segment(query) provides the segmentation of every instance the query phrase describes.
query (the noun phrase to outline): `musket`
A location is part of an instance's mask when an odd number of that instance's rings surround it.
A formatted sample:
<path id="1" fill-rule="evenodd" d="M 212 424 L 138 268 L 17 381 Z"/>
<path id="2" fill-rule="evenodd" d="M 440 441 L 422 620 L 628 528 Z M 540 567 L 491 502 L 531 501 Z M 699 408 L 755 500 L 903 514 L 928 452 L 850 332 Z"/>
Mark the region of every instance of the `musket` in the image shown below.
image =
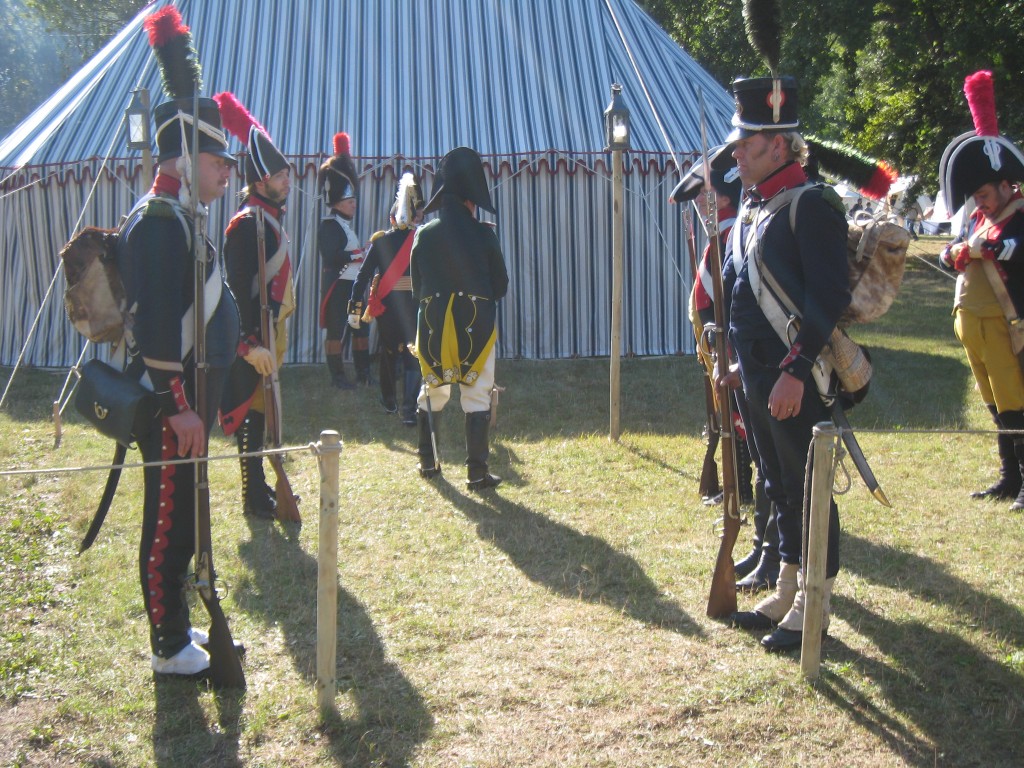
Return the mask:
<path id="1" fill-rule="evenodd" d="M 266 279 L 266 264 L 265 225 L 262 208 L 253 206 L 256 215 L 258 276 L 259 286 L 261 339 L 276 360 L 276 344 L 273 313 L 269 303 Z M 267 439 L 266 444 L 273 448 L 281 448 L 283 436 L 283 424 L 279 380 L 276 364 L 270 375 L 262 376 L 263 395 Z M 267 458 L 275 473 L 276 517 L 283 522 L 302 522 L 298 506 L 298 498 L 294 493 L 285 471 L 281 454 L 270 454 Z"/>
<path id="2" fill-rule="evenodd" d="M 722 530 L 707 606 L 707 615 L 712 618 L 725 618 L 737 610 L 735 571 L 732 554 L 741 526 L 737 477 L 734 424 L 731 395 L 727 390 L 717 398 L 722 452 L 722 475 L 723 495 L 721 524 Z M 712 283 L 715 319 L 714 324 L 705 326 L 702 341 L 708 349 L 712 349 L 710 336 L 713 336 L 713 368 L 724 374 L 729 368 L 724 316 L 724 292 L 717 206 L 711 181 L 703 91 L 698 90 L 703 164 L 703 192 L 707 205 L 705 228 L 707 234 L 710 260 L 708 266 Z"/>
<path id="3" fill-rule="evenodd" d="M 721 492 L 718 476 L 718 467 L 715 457 L 720 438 L 720 431 L 715 394 L 710 375 L 703 375 L 706 420 L 704 434 L 707 445 L 699 481 L 698 491 L 703 499 L 715 499 Z M 683 215 L 684 236 L 687 246 L 691 271 L 695 285 L 699 278 L 692 225 L 690 220 L 691 212 L 688 207 Z M 705 374 L 713 373 L 705 370 L 699 354 L 697 360 Z"/>
<path id="4" fill-rule="evenodd" d="M 831 408 L 831 414 L 833 422 L 840 430 L 842 439 L 847 451 L 850 455 L 859 474 L 874 497 L 885 507 L 891 507 L 891 503 L 880 486 L 861 448 L 854 432 L 838 400 L 834 399 Z"/>
<path id="5" fill-rule="evenodd" d="M 244 672 L 216 590 L 216 573 L 213 564 L 208 475 L 205 457 L 208 437 L 207 382 L 205 299 L 206 270 L 208 255 L 206 244 L 206 211 L 200 211 L 198 171 L 199 146 L 198 129 L 199 116 L 198 99 L 199 86 L 196 82 L 193 103 L 190 194 L 195 231 L 191 243 L 194 266 L 194 345 L 196 410 L 202 421 L 204 434 L 203 459 L 194 464 L 195 546 L 195 586 L 211 620 L 208 649 L 210 657 L 209 682 L 216 689 L 242 689 L 246 687 Z"/>

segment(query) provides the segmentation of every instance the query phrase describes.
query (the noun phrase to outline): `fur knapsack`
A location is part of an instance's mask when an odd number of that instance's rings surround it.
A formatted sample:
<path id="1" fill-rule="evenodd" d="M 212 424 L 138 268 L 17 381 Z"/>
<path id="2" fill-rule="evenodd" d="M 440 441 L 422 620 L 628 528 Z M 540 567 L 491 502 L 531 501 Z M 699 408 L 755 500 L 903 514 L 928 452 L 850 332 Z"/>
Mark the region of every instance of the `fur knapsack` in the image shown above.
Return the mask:
<path id="1" fill-rule="evenodd" d="M 63 263 L 67 286 L 64 296 L 65 307 L 69 320 L 78 332 L 94 343 L 117 342 L 124 336 L 125 319 L 128 309 L 125 288 L 118 268 L 116 252 L 119 230 L 87 227 L 72 238 L 59 253 Z"/>
<path id="2" fill-rule="evenodd" d="M 117 343 L 123 338 L 128 317 L 132 310 L 127 304 L 127 296 L 117 259 L 117 245 L 120 236 L 132 219 L 143 215 L 149 206 L 159 206 L 159 215 L 174 216 L 179 220 L 185 233 L 187 242 L 191 245 L 191 229 L 179 207 L 164 198 L 143 198 L 124 219 L 119 229 L 106 229 L 90 226 L 75 235 L 61 250 L 60 257 L 63 263 L 67 287 L 64 296 L 65 307 L 69 320 L 79 333 L 94 343 Z"/>

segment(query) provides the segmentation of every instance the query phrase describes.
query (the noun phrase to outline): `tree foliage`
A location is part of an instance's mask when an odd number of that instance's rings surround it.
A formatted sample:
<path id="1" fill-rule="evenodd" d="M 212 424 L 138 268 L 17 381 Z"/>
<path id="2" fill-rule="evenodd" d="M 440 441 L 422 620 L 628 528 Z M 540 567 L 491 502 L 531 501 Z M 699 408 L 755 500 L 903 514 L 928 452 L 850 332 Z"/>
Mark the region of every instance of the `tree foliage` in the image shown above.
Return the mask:
<path id="1" fill-rule="evenodd" d="M 934 0 L 885 0 L 865 3 L 861 0 L 780 0 L 783 20 L 782 73 L 796 75 L 800 86 L 801 120 L 807 131 L 825 138 L 841 141 L 893 164 L 903 174 L 919 176 L 922 187 L 934 191 L 937 185 L 937 164 L 946 144 L 973 125 L 962 90 L 964 77 L 982 68 L 993 71 L 1001 133 L 1021 142 L 1024 138 L 1024 11 L 1020 0 L 976 0 L 968 5 Z M 710 0 L 698 4 L 684 0 L 651 0 L 644 4 L 650 14 L 703 66 L 727 88 L 734 76 L 767 75 L 767 71 L 747 42 L 742 24 L 742 0 Z"/>
<path id="2" fill-rule="evenodd" d="M 127 20 L 146 4 L 147 0 L 0 0 L 0 10 L 6 23 L 0 26 L 0 98 L 5 108 L 0 120 L 0 134 L 12 128 L 50 94 L 115 34 L 121 29 Z"/>

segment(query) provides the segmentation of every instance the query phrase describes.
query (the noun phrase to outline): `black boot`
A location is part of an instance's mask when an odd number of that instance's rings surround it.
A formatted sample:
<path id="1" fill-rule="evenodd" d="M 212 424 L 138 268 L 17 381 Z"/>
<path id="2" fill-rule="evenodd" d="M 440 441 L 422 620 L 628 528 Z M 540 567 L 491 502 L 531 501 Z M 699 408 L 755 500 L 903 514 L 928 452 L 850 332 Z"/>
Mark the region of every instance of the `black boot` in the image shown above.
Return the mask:
<path id="1" fill-rule="evenodd" d="M 771 511 L 771 504 L 764 492 L 764 481 L 759 472 L 754 488 L 754 515 L 753 520 L 754 532 L 751 552 L 744 558 L 735 564 L 735 574 L 737 579 L 742 579 L 751 573 L 759 563 L 765 531 Z"/>
<path id="2" fill-rule="evenodd" d="M 779 544 L 779 535 L 777 521 L 777 510 L 775 504 L 770 504 L 770 512 L 765 527 L 759 559 L 756 567 L 744 578 L 737 583 L 737 589 L 754 592 L 775 588 L 778 578 L 780 565 Z"/>
<path id="3" fill-rule="evenodd" d="M 1000 438 L 1008 437 L 1012 440 L 1014 461 L 1021 476 L 1024 476 L 1024 411 L 1007 411 L 999 414 L 999 421 L 1002 425 L 1003 429 L 1010 430 L 1016 433 L 1011 435 L 1000 435 Z M 1024 487 L 1021 487 L 1010 508 L 1011 511 L 1017 511 L 1024 510 Z"/>
<path id="4" fill-rule="evenodd" d="M 415 368 L 409 368 L 404 371 L 403 392 L 403 398 L 401 406 L 401 415 L 403 424 L 407 426 L 417 426 L 417 401 L 422 382 L 421 373 L 417 364 Z"/>
<path id="5" fill-rule="evenodd" d="M 490 417 L 489 410 L 465 414 L 465 426 L 468 476 L 467 481 L 467 486 L 470 490 L 477 491 L 495 487 L 502 482 L 500 478 L 488 473 L 488 463 L 489 453 L 488 436 Z"/>
<path id="6" fill-rule="evenodd" d="M 346 390 L 352 390 L 356 386 L 350 382 L 345 374 L 342 355 L 338 354 L 327 354 L 326 359 L 327 365 L 333 386 L 339 389 Z"/>
<path id="7" fill-rule="evenodd" d="M 358 385 L 365 386 L 370 386 L 377 383 L 370 372 L 371 364 L 369 349 L 353 349 L 352 353 L 354 365 L 356 373 L 356 381 Z"/>
<path id="8" fill-rule="evenodd" d="M 240 458 L 243 505 L 243 513 L 248 516 L 265 519 L 274 519 L 276 512 L 276 501 L 271 490 L 266 482 L 262 457 Z M 248 453 L 262 451 L 264 443 L 264 414 L 250 410 L 237 431 L 236 436 L 240 453 Z"/>
<path id="9" fill-rule="evenodd" d="M 998 434 L 997 439 L 998 450 L 1001 464 L 999 477 L 996 482 L 984 490 L 972 492 L 970 497 L 978 499 L 1016 499 L 1022 488 L 1022 474 L 1020 464 L 1014 450 L 1014 436 L 1007 434 Z M 1003 414 L 996 414 L 996 407 L 989 405 L 989 409 L 992 414 L 994 422 L 999 429 L 1016 429 L 1006 424 L 1004 416 L 1008 415 L 1012 424 L 1014 420 L 1013 413 Z"/>
<path id="10" fill-rule="evenodd" d="M 440 412 L 429 414 L 424 410 L 418 410 L 416 415 L 418 430 L 418 454 L 419 460 L 418 469 L 420 476 L 429 479 L 441 474 L 439 459 L 434 453 L 434 443 L 438 438 L 440 422 Z M 430 423 L 432 417 L 434 432 L 434 440 L 432 442 Z"/>

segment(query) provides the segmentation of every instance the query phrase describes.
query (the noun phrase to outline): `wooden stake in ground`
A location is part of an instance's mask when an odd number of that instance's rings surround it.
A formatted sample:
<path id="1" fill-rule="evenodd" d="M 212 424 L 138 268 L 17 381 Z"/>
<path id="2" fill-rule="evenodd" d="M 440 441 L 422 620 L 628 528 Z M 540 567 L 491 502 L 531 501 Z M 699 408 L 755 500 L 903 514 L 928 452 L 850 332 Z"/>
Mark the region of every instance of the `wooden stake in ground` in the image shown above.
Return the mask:
<path id="1" fill-rule="evenodd" d="M 342 445 L 339 433 L 332 430 L 322 431 L 318 451 L 318 460 L 320 471 L 320 512 L 318 558 L 316 666 L 317 673 L 316 686 L 318 704 L 323 715 L 334 708 L 336 688 L 337 606 L 338 587 L 337 556 L 339 497 L 339 470 Z"/>
<path id="2" fill-rule="evenodd" d="M 813 454 L 810 507 L 807 536 L 804 581 L 805 596 L 801 654 L 801 672 L 809 680 L 817 679 L 820 667 L 822 614 L 827 555 L 830 504 L 835 472 L 835 450 L 840 431 L 832 422 L 821 422 L 813 428 Z"/>

